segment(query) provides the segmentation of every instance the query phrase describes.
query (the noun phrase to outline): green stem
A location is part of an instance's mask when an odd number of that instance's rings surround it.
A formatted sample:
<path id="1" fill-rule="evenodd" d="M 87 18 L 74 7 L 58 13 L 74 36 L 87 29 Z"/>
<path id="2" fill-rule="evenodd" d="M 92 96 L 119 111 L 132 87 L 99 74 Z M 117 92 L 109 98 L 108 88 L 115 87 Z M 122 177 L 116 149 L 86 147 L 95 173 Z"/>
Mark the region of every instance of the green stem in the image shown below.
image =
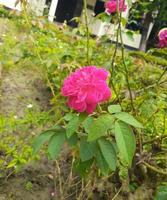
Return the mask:
<path id="1" fill-rule="evenodd" d="M 87 0 L 82 1 L 84 2 L 84 14 L 85 22 L 86 34 L 87 46 L 87 50 L 86 48 L 87 52 L 87 63 L 88 65 L 91 64 L 90 61 L 90 47 L 89 49 L 90 45 L 89 40 L 90 40 L 89 29 L 88 21 L 87 8 Z"/>
<path id="2" fill-rule="evenodd" d="M 121 45 L 121 49 L 123 64 L 125 72 L 125 76 L 126 82 L 128 88 L 131 104 L 132 110 L 135 111 L 134 104 L 133 105 L 133 100 L 132 93 L 129 80 L 129 75 L 125 60 L 124 49 L 123 39 L 122 36 L 121 21 L 121 13 L 120 11 L 119 20 L 119 29 L 120 37 Z"/>
<path id="3" fill-rule="evenodd" d="M 114 64 L 117 53 L 118 47 L 119 33 L 120 24 L 118 24 L 118 28 L 116 34 L 116 42 L 114 52 L 112 57 L 111 66 L 111 75 L 110 82 L 108 82 L 112 84 L 111 85 L 116 96 L 116 100 L 117 99 L 119 104 L 121 107 L 122 108 L 121 102 L 119 96 L 118 92 L 117 91 L 113 82 L 114 70 Z M 117 0 L 117 17 L 119 17 L 119 5 L 118 7 L 119 1 Z"/>

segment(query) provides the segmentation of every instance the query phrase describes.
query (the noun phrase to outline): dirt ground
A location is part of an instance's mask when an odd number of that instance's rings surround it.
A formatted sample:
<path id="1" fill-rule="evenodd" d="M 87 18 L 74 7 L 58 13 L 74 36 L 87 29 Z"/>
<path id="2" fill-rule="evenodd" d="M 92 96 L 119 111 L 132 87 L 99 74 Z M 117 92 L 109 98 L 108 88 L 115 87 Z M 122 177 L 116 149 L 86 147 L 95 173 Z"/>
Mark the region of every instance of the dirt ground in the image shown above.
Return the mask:
<path id="1" fill-rule="evenodd" d="M 1 76 L 1 84 L 0 89 L 1 93 L 0 102 L 0 113 L 7 116 L 12 113 L 20 117 L 24 118 L 24 111 L 27 105 L 32 105 L 36 107 L 40 111 L 44 111 L 48 110 L 49 103 L 50 99 L 50 92 L 46 86 L 45 82 L 43 81 L 38 73 L 31 69 L 19 68 L 14 68 L 8 71 L 2 71 Z M 17 174 L 9 176 L 6 180 L 0 180 L 0 200 L 38 200 L 36 199 L 45 200 L 49 200 L 54 187 L 53 180 L 49 175 L 54 169 L 50 162 L 44 160 L 38 164 L 38 162 L 28 166 Z M 28 184 L 32 184 L 32 188 L 28 188 Z"/>
<path id="2" fill-rule="evenodd" d="M 26 107 L 31 104 L 32 105 L 38 108 L 40 111 L 47 110 L 49 105 L 50 96 L 50 92 L 46 86 L 46 85 L 42 80 L 39 75 L 35 70 L 31 69 L 23 68 L 17 69 L 19 68 L 14 68 L 6 72 L 2 73 L 1 90 L 0 108 L 1 108 L 0 112 L 4 113 L 5 114 L 14 113 L 19 117 L 23 116 L 23 112 Z"/>

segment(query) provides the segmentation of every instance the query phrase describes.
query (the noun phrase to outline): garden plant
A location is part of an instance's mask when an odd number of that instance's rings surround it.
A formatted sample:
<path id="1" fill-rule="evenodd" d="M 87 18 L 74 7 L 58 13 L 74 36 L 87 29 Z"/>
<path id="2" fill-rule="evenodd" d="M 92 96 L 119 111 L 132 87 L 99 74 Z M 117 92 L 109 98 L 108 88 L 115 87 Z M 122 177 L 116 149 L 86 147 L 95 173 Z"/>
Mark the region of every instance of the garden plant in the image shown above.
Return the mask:
<path id="1" fill-rule="evenodd" d="M 144 52 L 129 50 L 124 47 L 122 34 L 123 28 L 127 22 L 122 16 L 128 5 L 122 0 L 110 0 L 105 2 L 105 12 L 94 18 L 113 23 L 116 27 L 114 34 L 116 41 L 112 42 L 108 34 L 101 37 L 94 37 L 91 33 L 87 11 L 87 2 L 84 0 L 83 20 L 75 18 L 79 23 L 77 28 L 68 27 L 65 21 L 61 26 L 53 23 L 49 23 L 45 17 L 38 18 L 28 12 L 25 2 L 22 1 L 22 12 L 18 13 L 0 8 L 0 14 L 15 31 L 14 35 L 7 33 L 1 36 L 3 42 L 0 48 L 0 59 L 3 70 L 8 72 L 13 68 L 29 68 L 36 70 L 47 86 L 51 97 L 49 111 L 38 111 L 29 104 L 26 109 L 24 115 L 18 119 L 14 112 L 7 116 L 3 113 L 1 114 L 0 129 L 1 133 L 0 148 L 0 159 L 1 175 L 6 181 L 23 169 L 23 167 L 34 160 L 40 164 L 45 156 L 53 166 L 53 171 L 49 176 L 54 185 L 48 199 L 78 199 L 154 199 L 158 200 L 167 199 L 167 168 L 166 164 L 167 158 L 166 146 L 167 130 L 166 126 L 167 120 L 167 78 L 166 74 L 167 64 L 167 28 L 161 26 L 157 38 L 157 43 L 154 48 Z M 28 192 L 36 191 L 33 187 L 33 181 L 28 181 L 24 187 Z M 16 139 L 12 133 L 23 132 L 24 134 Z M 131 31 L 126 34 L 133 39 L 133 32 Z M 28 134 L 34 129 L 33 134 Z"/>

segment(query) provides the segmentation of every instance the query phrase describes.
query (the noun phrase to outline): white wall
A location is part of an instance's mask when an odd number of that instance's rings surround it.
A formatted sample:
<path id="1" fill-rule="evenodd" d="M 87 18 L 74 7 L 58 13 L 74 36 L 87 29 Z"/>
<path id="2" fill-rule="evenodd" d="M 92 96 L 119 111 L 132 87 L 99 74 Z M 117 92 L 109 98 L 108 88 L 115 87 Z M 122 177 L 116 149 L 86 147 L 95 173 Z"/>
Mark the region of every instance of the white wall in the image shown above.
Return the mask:
<path id="1" fill-rule="evenodd" d="M 108 23 L 104 23 L 100 20 L 95 20 L 91 23 L 90 24 L 90 28 L 93 34 L 98 36 L 100 37 L 106 34 L 108 34 L 110 37 L 112 41 L 116 41 L 116 36 L 117 26 L 114 26 L 114 24 Z M 141 38 L 141 34 L 133 34 L 133 40 L 128 37 L 126 33 L 127 30 L 123 27 L 122 26 L 123 33 L 122 31 L 123 42 L 125 45 L 138 49 L 140 45 Z M 129 12 L 129 7 L 127 7 L 127 9 L 126 11 L 122 13 L 122 17 L 126 18 L 127 20 Z M 93 15 L 93 11 L 89 10 L 88 11 L 88 15 L 90 19 L 91 19 Z M 128 6 L 127 2 L 127 0 L 125 0 L 125 1 Z M 120 43 L 120 38 L 119 41 Z"/>
<path id="2" fill-rule="evenodd" d="M 43 12 L 45 5 L 46 0 L 28 0 L 28 5 L 31 10 L 37 15 L 39 16 L 43 15 Z M 9 8 L 14 9 L 21 11 L 21 7 L 20 3 L 15 6 L 16 0 L 0 0 L 0 4 L 4 5 Z"/>
<path id="3" fill-rule="evenodd" d="M 43 13 L 45 6 L 46 0 L 28 0 L 29 4 L 29 8 L 38 16 L 42 16 L 43 14 Z"/>
<path id="4" fill-rule="evenodd" d="M 9 8 L 19 10 L 21 10 L 20 2 L 16 7 L 15 4 L 16 0 L 0 0 L 0 4 L 4 5 Z"/>

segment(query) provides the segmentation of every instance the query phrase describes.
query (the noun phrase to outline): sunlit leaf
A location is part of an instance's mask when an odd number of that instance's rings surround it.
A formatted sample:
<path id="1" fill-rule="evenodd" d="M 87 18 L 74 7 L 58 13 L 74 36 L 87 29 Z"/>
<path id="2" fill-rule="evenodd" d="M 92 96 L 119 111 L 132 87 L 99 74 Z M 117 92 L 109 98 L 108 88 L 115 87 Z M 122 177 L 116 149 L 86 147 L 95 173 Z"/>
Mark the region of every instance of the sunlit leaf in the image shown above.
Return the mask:
<path id="1" fill-rule="evenodd" d="M 126 123 L 138 128 L 143 128 L 142 124 L 136 120 L 133 116 L 125 112 L 119 112 L 121 113 L 116 113 L 114 116 L 118 119 Z"/>
<path id="2" fill-rule="evenodd" d="M 103 138 L 99 139 L 98 141 L 100 148 L 102 154 L 105 160 L 108 164 L 111 170 L 114 171 L 116 168 L 116 161 L 117 159 L 115 149 L 110 141 L 107 140 Z"/>
<path id="3" fill-rule="evenodd" d="M 98 120 L 94 120 L 94 121 L 91 125 L 88 131 L 88 141 L 92 141 L 97 139 L 102 136 L 106 135 L 107 131 L 108 130 L 112 128 L 113 128 L 114 122 L 114 117 L 113 119 L 112 115 L 108 114 L 104 114 L 100 116 L 96 119 Z"/>
<path id="4" fill-rule="evenodd" d="M 135 152 L 136 146 L 136 144 L 135 137 L 132 130 L 128 125 L 121 121 L 116 121 L 115 124 L 115 137 L 116 141 L 121 157 L 126 161 L 129 166 L 131 166 L 132 160 Z"/>
<path id="5" fill-rule="evenodd" d="M 61 148 L 63 145 L 65 141 L 65 133 L 63 132 L 59 132 L 55 134 L 50 138 L 48 146 L 48 151 L 51 158 L 52 159 L 56 159 L 58 155 L 60 152 Z"/>

